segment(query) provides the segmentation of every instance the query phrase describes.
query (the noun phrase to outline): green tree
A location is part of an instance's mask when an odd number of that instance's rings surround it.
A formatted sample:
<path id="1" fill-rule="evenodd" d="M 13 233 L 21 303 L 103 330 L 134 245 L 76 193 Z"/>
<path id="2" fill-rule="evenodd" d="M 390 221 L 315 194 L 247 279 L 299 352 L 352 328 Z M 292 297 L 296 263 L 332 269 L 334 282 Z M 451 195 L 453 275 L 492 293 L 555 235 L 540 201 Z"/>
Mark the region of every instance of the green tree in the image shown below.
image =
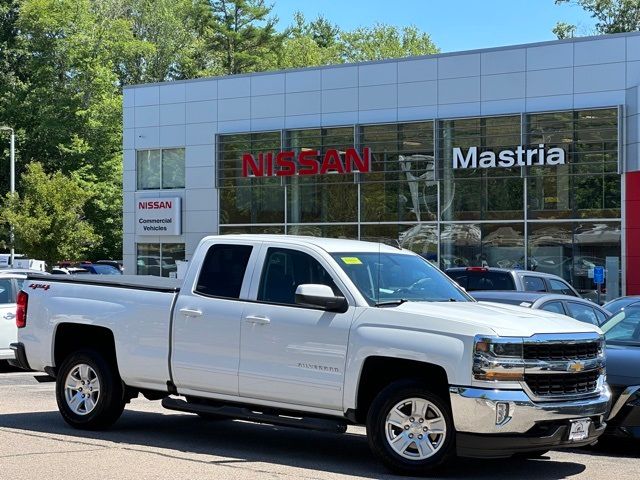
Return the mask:
<path id="1" fill-rule="evenodd" d="M 34 162 L 27 166 L 25 173 L 21 176 L 22 194 L 6 195 L 4 203 L 0 208 L 0 220 L 7 225 L 13 225 L 19 251 L 32 258 L 45 260 L 49 268 L 62 260 L 77 260 L 82 258 L 85 253 L 89 251 L 92 245 L 100 240 L 84 215 L 84 208 L 93 194 L 85 190 L 76 176 L 66 176 L 59 172 L 47 174 L 40 163 Z"/>
<path id="2" fill-rule="evenodd" d="M 278 49 L 284 36 L 276 31 L 275 26 L 278 18 L 270 15 L 273 6 L 266 5 L 264 0 L 211 0 L 212 24 L 212 31 L 209 43 L 209 48 L 220 54 L 221 69 L 223 74 L 234 74 L 257 71 L 272 68 L 277 64 Z"/>
<path id="3" fill-rule="evenodd" d="M 372 27 L 361 27 L 349 32 L 342 32 L 339 37 L 343 47 L 344 62 L 354 62 L 395 58 L 417 55 L 425 55 L 438 53 L 439 49 L 435 45 L 428 34 L 421 32 L 416 26 L 409 26 L 401 28 L 383 24 L 377 24 Z"/>
<path id="4" fill-rule="evenodd" d="M 640 0 L 555 0 L 555 4 L 571 4 L 579 6 L 591 14 L 591 17 L 596 21 L 595 28 L 597 33 L 602 34 L 620 33 L 640 30 Z M 561 22 L 554 27 L 553 32 L 559 38 L 564 38 L 573 37 L 577 26 Z"/>

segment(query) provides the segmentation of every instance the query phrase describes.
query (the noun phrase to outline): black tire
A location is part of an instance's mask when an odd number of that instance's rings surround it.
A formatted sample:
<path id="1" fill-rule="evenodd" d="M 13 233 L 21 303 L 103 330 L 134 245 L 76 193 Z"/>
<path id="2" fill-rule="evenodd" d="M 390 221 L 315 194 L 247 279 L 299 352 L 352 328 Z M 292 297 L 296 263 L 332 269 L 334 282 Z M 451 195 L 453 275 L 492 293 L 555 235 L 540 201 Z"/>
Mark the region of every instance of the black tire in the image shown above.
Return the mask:
<path id="1" fill-rule="evenodd" d="M 64 420 L 74 428 L 89 430 L 99 430 L 107 428 L 116 422 L 123 412 L 126 401 L 125 394 L 125 389 L 114 361 L 109 361 L 99 352 L 92 350 L 85 350 L 72 353 L 63 361 L 58 372 L 56 383 L 56 397 L 59 410 Z M 100 392 L 95 402 L 95 407 L 88 414 L 76 414 L 68 404 L 65 395 L 65 385 L 69 373 L 80 364 L 85 364 L 93 369 L 100 383 Z"/>
<path id="2" fill-rule="evenodd" d="M 433 473 L 442 467 L 455 456 L 455 432 L 454 425 L 449 404 L 437 395 L 429 391 L 425 384 L 414 380 L 403 380 L 392 383 L 380 392 L 371 405 L 367 417 L 367 436 L 369 445 L 373 453 L 393 472 L 405 475 L 424 475 Z M 400 402 L 410 398 L 420 398 L 430 402 L 439 409 L 445 422 L 446 430 L 442 444 L 436 452 L 426 459 L 407 459 L 396 452 L 389 443 L 386 436 L 386 419 L 389 412 Z"/>

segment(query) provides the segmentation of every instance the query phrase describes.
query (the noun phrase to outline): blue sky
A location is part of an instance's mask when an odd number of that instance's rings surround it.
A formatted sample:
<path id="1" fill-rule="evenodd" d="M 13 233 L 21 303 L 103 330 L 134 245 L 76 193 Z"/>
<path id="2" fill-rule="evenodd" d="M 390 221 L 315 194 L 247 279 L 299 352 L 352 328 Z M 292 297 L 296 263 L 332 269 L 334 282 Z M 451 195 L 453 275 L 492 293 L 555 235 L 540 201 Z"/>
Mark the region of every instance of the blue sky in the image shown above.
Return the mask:
<path id="1" fill-rule="evenodd" d="M 555 5 L 553 0 L 399 0 L 392 1 L 376 0 L 269 0 L 275 4 L 273 12 L 279 17 L 279 27 L 284 28 L 292 23 L 293 13 L 298 9 L 310 20 L 321 14 L 342 28 L 348 30 L 361 26 L 369 26 L 378 22 L 401 26 L 413 24 L 431 35 L 432 39 L 443 52 L 457 51 L 550 40 L 555 38 L 551 31 L 557 21 L 562 21 L 578 25 L 578 35 L 593 34 L 593 22 L 589 15 L 579 8 L 572 5 Z"/>

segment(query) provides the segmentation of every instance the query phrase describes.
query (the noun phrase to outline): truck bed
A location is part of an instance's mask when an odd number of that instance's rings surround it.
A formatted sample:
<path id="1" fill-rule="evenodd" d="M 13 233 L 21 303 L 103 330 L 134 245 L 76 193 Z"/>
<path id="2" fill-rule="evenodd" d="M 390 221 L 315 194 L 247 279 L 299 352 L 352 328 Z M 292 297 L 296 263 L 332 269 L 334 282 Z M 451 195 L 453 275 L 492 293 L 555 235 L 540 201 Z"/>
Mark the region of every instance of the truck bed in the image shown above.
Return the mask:
<path id="1" fill-rule="evenodd" d="M 27 280 L 43 281 L 50 282 L 54 281 L 68 283 L 105 286 L 134 289 L 178 293 L 182 284 L 182 280 L 161 277 L 151 276 L 121 275 L 95 275 L 91 274 L 71 275 L 57 274 L 53 275 L 49 275 L 34 273 L 27 274 Z"/>

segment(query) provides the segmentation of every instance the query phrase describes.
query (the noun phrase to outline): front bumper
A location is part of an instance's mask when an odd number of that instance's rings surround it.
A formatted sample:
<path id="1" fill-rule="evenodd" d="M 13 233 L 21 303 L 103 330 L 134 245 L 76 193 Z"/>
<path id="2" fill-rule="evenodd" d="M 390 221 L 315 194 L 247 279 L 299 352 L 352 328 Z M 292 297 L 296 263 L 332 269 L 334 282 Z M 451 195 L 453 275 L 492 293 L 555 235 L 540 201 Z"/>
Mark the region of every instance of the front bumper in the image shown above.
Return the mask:
<path id="1" fill-rule="evenodd" d="M 16 367 L 26 370 L 30 370 L 31 369 L 27 360 L 26 351 L 23 343 L 18 342 L 10 344 L 10 349 L 15 353 L 15 358 L 9 360 L 9 364 Z"/>
<path id="2" fill-rule="evenodd" d="M 506 457 L 514 454 L 565 447 L 576 447 L 591 444 L 604 432 L 606 425 L 604 421 L 610 406 L 611 393 L 607 385 L 591 397 L 579 400 L 546 402 L 533 402 L 523 390 L 496 390 L 461 387 L 450 387 L 450 397 L 454 421 L 457 433 L 457 448 L 459 456 L 482 457 Z M 590 418 L 592 422 L 588 437 L 578 442 L 568 441 L 569 421 L 581 418 Z M 496 407 L 499 403 L 508 405 L 508 415 L 498 424 Z"/>

